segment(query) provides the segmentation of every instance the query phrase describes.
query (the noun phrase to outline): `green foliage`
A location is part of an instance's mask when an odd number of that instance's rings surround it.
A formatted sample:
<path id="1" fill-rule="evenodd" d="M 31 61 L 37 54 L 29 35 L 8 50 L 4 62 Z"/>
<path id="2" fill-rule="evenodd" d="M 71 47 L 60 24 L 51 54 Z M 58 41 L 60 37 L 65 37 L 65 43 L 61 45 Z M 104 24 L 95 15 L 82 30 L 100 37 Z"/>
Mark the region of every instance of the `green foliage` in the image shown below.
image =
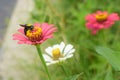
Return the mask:
<path id="1" fill-rule="evenodd" d="M 108 48 L 104 47 L 97 47 L 96 50 L 99 54 L 106 58 L 111 65 L 116 69 L 114 70 L 120 71 L 120 60 L 119 62 L 120 56 L 120 52 L 114 51 Z"/>
<path id="2" fill-rule="evenodd" d="M 78 78 L 82 73 L 80 74 L 74 75 L 67 78 L 64 80 L 77 80 Z"/>

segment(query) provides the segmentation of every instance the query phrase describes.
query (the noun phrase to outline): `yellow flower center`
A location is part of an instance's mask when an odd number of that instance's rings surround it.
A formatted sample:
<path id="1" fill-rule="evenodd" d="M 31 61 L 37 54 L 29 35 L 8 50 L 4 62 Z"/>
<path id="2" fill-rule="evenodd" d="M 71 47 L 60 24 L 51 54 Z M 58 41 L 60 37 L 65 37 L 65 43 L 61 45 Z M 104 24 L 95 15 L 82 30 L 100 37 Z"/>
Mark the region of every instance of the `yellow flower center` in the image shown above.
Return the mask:
<path id="1" fill-rule="evenodd" d="M 61 53 L 59 48 L 55 48 L 57 49 L 53 49 L 52 52 L 52 56 L 54 60 L 57 60 L 61 57 L 63 57 L 63 54 Z"/>
<path id="2" fill-rule="evenodd" d="M 95 15 L 96 19 L 98 22 L 102 22 L 106 20 L 107 20 L 108 14 L 106 14 L 100 13 L 102 14 L 97 14 Z"/>
<path id="3" fill-rule="evenodd" d="M 34 29 L 33 30 L 29 30 L 26 32 L 26 36 L 30 39 L 28 40 L 34 41 L 36 41 L 40 40 L 42 33 L 42 29 L 39 27 L 34 27 Z"/>

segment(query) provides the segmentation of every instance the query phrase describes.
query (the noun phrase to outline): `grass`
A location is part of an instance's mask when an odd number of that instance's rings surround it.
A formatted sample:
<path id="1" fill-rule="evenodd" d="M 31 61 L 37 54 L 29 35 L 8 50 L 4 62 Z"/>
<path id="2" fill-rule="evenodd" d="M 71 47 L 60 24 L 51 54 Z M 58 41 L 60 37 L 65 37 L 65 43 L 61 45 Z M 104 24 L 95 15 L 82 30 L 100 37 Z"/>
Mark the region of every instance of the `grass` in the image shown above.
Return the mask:
<path id="1" fill-rule="evenodd" d="M 47 46 L 54 44 L 59 43 L 63 41 L 66 43 L 70 43 L 74 45 L 76 50 L 74 57 L 63 62 L 64 67 L 67 72 L 68 76 L 65 75 L 67 74 L 63 74 L 63 70 L 61 66 L 56 64 L 56 65 L 49 66 L 49 70 L 52 75 L 53 80 L 64 80 L 66 77 L 71 76 L 78 74 L 83 73 L 77 80 L 120 80 L 120 73 L 115 71 L 107 61 L 106 59 L 96 53 L 95 48 L 97 46 L 106 46 L 116 50 L 120 50 L 120 36 L 119 38 L 120 30 L 120 22 L 116 22 L 111 28 L 102 30 L 97 33 L 99 34 L 93 35 L 92 35 L 85 25 L 85 16 L 98 10 L 108 11 L 110 13 L 115 12 L 120 13 L 120 4 L 119 6 L 120 1 L 118 0 L 70 0 L 35 0 L 35 8 L 31 14 L 31 18 L 30 22 L 35 23 L 33 22 L 38 22 L 42 23 L 43 22 L 47 22 L 55 25 L 58 29 L 58 30 L 55 35 L 54 39 L 48 40 L 49 41 L 45 43 L 41 46 Z M 24 67 L 28 66 L 26 71 L 30 72 L 31 71 L 25 79 L 26 80 L 47 80 L 47 76 L 45 72 L 44 71 L 43 67 L 40 66 L 38 58 L 34 64 L 30 65 L 25 63 Z M 111 77 L 112 75 L 112 78 L 108 78 Z M 44 51 L 44 47 L 43 48 Z"/>

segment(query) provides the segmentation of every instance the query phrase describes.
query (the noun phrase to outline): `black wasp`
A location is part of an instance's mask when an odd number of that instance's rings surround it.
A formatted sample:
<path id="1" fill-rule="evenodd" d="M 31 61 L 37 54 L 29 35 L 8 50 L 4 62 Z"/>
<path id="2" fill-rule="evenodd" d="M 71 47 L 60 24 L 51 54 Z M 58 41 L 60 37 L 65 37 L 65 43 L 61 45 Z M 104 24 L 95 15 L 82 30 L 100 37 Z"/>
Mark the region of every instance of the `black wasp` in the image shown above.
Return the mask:
<path id="1" fill-rule="evenodd" d="M 20 24 L 21 27 L 24 27 L 24 32 L 25 36 L 28 30 L 33 30 L 34 26 L 31 24 Z"/>

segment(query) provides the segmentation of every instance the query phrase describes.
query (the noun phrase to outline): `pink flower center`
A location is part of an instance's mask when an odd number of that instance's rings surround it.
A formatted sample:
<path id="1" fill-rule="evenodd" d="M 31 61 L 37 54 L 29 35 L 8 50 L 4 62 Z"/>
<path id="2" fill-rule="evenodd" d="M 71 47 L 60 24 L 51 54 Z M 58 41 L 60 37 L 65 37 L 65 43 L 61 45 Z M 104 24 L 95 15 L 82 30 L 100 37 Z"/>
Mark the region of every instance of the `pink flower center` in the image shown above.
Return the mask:
<path id="1" fill-rule="evenodd" d="M 34 41 L 39 41 L 41 38 L 42 33 L 42 29 L 39 27 L 34 27 L 34 29 L 33 30 L 29 30 L 26 32 L 26 36 L 27 36 L 29 40 Z"/>
<path id="2" fill-rule="evenodd" d="M 95 17 L 98 22 L 103 22 L 107 20 L 108 16 L 108 14 L 100 13 L 102 14 L 96 14 Z"/>
<path id="3" fill-rule="evenodd" d="M 53 49 L 52 52 L 52 56 L 54 60 L 57 60 L 61 57 L 63 57 L 63 54 L 61 53 L 59 48 L 55 48 L 57 49 Z"/>

